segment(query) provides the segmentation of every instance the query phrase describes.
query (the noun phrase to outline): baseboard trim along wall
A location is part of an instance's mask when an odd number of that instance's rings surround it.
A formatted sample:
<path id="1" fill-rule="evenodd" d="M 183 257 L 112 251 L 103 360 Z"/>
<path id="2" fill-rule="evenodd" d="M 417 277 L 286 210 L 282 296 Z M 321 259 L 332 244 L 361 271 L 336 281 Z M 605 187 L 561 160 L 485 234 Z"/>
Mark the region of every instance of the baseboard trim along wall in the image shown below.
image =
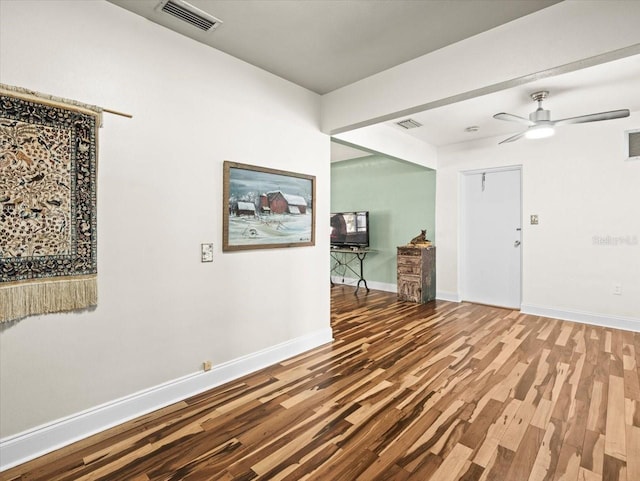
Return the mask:
<path id="1" fill-rule="evenodd" d="M 522 304 L 520 309 L 522 313 L 582 323 L 633 331 L 640 332 L 640 319 L 630 317 L 606 315 L 581 311 L 566 310 L 529 304 Z M 436 291 L 436 299 L 457 303 L 462 302 L 458 292 Z M 397 284 L 387 284 L 374 281 L 367 281 L 369 288 L 389 292 L 397 292 Z M 355 286 L 357 283 L 358 279 L 337 277 L 331 277 L 333 284 Z"/>
<path id="2" fill-rule="evenodd" d="M 565 310 L 549 307 L 540 306 L 534 305 L 524 304 L 520 306 L 522 313 L 582 323 L 631 331 L 640 332 L 640 319 L 636 318 L 585 312 L 583 311 Z"/>
<path id="3" fill-rule="evenodd" d="M 0 472 L 140 416 L 151 412 L 241 377 L 327 343 L 333 340 L 331 328 L 325 328 L 216 366 L 211 371 L 194 373 L 87 410 L 0 440 Z"/>
<path id="4" fill-rule="evenodd" d="M 367 280 L 367 286 L 371 289 L 395 293 L 397 292 L 397 284 L 392 284 Z M 331 279 L 332 282 L 337 285 L 356 286 L 358 282 L 358 278 L 344 278 L 341 276 L 332 276 Z M 359 288 L 363 289 L 365 284 L 361 283 Z"/>

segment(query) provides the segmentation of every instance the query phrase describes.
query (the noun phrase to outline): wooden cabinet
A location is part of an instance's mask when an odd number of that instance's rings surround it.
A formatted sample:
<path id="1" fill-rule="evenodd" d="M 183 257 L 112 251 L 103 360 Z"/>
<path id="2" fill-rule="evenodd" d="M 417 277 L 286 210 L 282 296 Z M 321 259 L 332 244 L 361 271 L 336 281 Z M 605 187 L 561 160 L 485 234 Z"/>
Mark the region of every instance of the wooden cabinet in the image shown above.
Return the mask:
<path id="1" fill-rule="evenodd" d="M 413 302 L 422 303 L 435 299 L 436 278 L 435 273 L 435 247 L 431 246 L 426 248 L 410 246 L 402 246 L 397 248 L 397 290 L 399 299 Z"/>

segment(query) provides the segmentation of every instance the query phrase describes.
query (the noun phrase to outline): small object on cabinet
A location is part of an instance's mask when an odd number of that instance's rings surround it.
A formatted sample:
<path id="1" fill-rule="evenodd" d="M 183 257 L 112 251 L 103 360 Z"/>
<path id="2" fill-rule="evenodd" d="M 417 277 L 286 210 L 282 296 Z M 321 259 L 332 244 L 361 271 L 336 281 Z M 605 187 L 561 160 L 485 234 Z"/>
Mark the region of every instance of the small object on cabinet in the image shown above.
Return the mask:
<path id="1" fill-rule="evenodd" d="M 420 247 L 428 247 L 432 245 L 432 243 L 427 239 L 426 238 L 426 229 L 423 229 L 419 235 L 415 237 L 410 241 L 408 245 L 412 245 Z"/>

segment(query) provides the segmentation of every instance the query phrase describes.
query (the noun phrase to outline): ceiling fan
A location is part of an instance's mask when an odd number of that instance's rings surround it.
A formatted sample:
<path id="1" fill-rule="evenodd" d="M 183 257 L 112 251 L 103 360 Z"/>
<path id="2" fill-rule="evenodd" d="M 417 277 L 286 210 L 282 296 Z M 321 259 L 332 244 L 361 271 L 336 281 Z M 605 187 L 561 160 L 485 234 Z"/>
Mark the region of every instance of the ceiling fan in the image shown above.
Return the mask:
<path id="1" fill-rule="evenodd" d="M 493 115 L 495 119 L 517 122 L 528 126 L 527 130 L 517 134 L 498 143 L 501 144 L 515 141 L 523 137 L 531 139 L 536 139 L 548 137 L 554 135 L 555 131 L 554 127 L 562 125 L 582 123 L 614 119 L 628 117 L 631 112 L 627 109 L 617 110 L 592 114 L 552 121 L 550 111 L 542 108 L 542 103 L 549 95 L 549 91 L 541 91 L 531 94 L 531 98 L 538 103 L 538 107 L 534 112 L 530 113 L 528 119 L 515 115 L 503 112 Z"/>

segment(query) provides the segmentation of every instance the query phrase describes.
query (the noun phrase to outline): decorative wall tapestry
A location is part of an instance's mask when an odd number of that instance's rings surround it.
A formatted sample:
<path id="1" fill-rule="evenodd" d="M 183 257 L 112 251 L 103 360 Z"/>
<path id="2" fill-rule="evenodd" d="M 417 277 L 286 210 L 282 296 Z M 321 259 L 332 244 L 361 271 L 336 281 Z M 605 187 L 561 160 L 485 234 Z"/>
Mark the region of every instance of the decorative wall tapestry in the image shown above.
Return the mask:
<path id="1" fill-rule="evenodd" d="M 0 84 L 0 322 L 14 320 L 30 315 L 86 308 L 97 304 L 97 261 L 96 204 L 97 134 L 102 114 L 99 108 L 39 95 L 25 90 Z"/>

